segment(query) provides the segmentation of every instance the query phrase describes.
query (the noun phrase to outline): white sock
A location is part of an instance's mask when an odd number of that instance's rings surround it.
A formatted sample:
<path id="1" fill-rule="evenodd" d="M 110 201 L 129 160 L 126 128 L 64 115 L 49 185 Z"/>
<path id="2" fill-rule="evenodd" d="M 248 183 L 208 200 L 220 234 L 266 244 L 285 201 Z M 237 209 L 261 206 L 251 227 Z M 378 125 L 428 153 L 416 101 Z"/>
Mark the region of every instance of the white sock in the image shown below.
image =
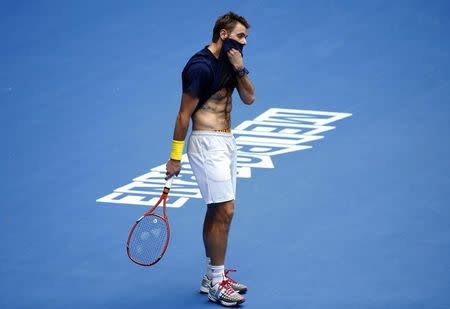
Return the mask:
<path id="1" fill-rule="evenodd" d="M 214 285 L 219 283 L 223 281 L 224 279 L 224 265 L 216 266 L 211 265 L 211 280 L 212 280 L 211 284 Z"/>
<path id="2" fill-rule="evenodd" d="M 208 257 L 206 257 L 206 273 L 205 273 L 209 280 L 210 279 L 212 278 L 211 265 L 211 259 Z"/>

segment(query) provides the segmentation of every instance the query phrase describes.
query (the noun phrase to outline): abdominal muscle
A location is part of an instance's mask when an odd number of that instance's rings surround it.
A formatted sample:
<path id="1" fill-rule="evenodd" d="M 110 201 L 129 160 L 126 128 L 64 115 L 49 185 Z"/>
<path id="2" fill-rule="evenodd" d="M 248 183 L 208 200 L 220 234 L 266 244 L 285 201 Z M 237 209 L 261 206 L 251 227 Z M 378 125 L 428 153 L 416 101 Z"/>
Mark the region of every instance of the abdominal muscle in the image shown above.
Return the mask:
<path id="1" fill-rule="evenodd" d="M 193 123 L 193 130 L 206 130 L 211 131 L 218 130 L 231 129 L 231 116 L 230 118 L 232 107 L 232 89 L 222 88 L 211 96 L 200 108 L 192 117 Z"/>

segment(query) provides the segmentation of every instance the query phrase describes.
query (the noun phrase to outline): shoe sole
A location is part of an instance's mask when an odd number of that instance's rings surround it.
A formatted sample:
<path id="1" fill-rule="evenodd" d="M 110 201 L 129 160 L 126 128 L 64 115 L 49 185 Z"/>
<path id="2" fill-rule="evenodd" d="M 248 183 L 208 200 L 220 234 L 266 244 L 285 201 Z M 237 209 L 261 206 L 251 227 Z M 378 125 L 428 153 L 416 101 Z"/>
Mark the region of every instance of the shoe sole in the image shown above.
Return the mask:
<path id="1" fill-rule="evenodd" d="M 208 293 L 208 299 L 213 302 L 215 303 L 219 303 L 224 306 L 229 307 L 236 307 L 245 302 L 245 299 L 241 300 L 242 301 L 230 302 L 225 302 L 221 300 L 215 299 Z"/>

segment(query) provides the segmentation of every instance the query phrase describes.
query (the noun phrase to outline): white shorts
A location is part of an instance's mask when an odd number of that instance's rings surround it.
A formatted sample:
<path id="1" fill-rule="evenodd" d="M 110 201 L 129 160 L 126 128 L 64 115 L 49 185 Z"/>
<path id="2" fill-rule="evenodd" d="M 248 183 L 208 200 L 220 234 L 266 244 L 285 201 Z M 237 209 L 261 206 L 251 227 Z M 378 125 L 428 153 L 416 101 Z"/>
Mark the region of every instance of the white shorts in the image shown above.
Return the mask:
<path id="1" fill-rule="evenodd" d="M 189 161 L 203 198 L 207 204 L 229 201 L 235 199 L 236 187 L 236 168 L 237 156 L 236 143 L 232 133 L 226 133 L 210 131 L 201 131 L 193 130 L 188 143 L 188 155 Z"/>

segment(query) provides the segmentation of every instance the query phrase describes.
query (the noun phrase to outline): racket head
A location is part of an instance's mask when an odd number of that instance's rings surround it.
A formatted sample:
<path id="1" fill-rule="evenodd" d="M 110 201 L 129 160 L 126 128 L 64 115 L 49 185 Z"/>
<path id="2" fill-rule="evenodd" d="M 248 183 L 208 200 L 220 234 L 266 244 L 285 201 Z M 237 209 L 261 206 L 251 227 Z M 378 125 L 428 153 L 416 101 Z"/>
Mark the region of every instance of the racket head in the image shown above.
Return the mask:
<path id="1" fill-rule="evenodd" d="M 150 213 L 152 214 L 145 215 L 138 219 L 131 229 L 127 242 L 127 252 L 128 256 L 133 262 L 142 266 L 150 266 L 156 264 L 163 256 L 167 248 L 170 237 L 170 231 L 169 224 L 166 218 L 163 217 L 158 214 Z"/>

